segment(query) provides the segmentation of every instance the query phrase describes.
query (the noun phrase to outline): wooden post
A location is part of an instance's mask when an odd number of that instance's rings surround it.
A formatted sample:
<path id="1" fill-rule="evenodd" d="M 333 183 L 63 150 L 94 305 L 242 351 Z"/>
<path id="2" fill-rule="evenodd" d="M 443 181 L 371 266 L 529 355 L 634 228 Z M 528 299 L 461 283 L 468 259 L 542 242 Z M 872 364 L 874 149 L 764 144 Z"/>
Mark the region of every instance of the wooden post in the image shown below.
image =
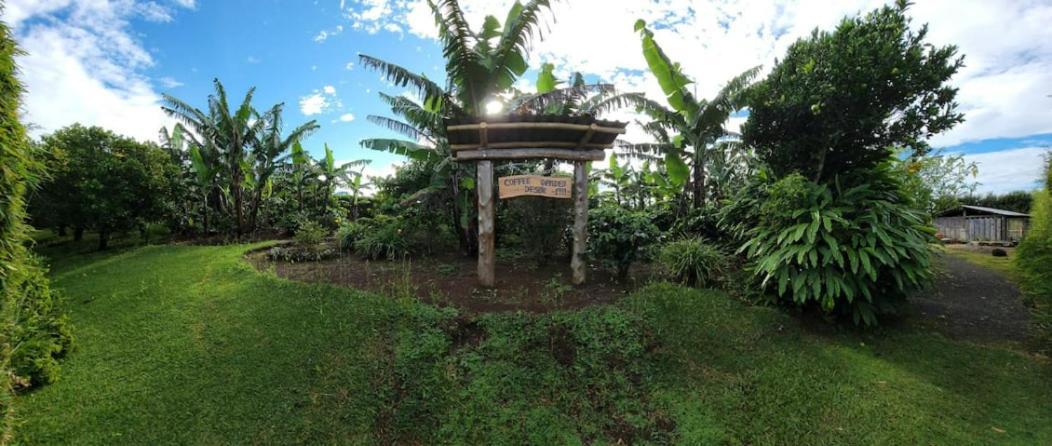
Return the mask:
<path id="1" fill-rule="evenodd" d="M 574 179 L 573 188 L 574 210 L 573 241 L 571 266 L 573 285 L 582 285 L 586 279 L 586 265 L 584 256 L 587 246 L 588 185 L 585 161 L 575 161 L 574 166 Z"/>
<path id="2" fill-rule="evenodd" d="M 478 241 L 478 274 L 479 284 L 484 287 L 493 287 L 495 283 L 495 241 L 494 228 L 495 212 L 493 188 L 493 168 L 492 161 L 482 160 L 477 163 L 478 221 L 479 232 Z"/>

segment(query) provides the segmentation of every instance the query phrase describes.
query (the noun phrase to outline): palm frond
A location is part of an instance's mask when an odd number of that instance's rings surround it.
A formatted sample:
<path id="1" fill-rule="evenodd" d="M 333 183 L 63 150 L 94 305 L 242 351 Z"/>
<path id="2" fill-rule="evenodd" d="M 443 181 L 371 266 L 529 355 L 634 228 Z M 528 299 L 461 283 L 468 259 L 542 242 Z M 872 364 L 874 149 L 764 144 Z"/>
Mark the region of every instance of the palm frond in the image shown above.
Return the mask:
<path id="1" fill-rule="evenodd" d="M 372 150 L 383 151 L 400 155 L 406 156 L 412 159 L 422 160 L 426 160 L 438 155 L 433 147 L 424 146 L 415 142 L 403 140 L 374 138 L 375 139 L 364 139 L 359 144 L 364 148 Z"/>
<path id="2" fill-rule="evenodd" d="M 426 129 L 431 135 L 441 133 L 442 126 L 442 116 L 435 112 L 426 109 L 422 106 L 411 99 L 403 96 L 393 96 L 382 93 L 378 93 L 382 100 L 391 107 L 392 112 L 403 117 L 411 125 L 421 129 Z"/>
<path id="3" fill-rule="evenodd" d="M 612 93 L 598 94 L 582 102 L 579 108 L 581 113 L 590 114 L 594 116 L 599 116 L 611 111 L 635 106 L 646 99 L 644 93 L 622 93 L 610 92 Z"/>
<path id="4" fill-rule="evenodd" d="M 413 72 L 401 66 L 376 58 L 360 53 L 359 58 L 361 65 L 367 68 L 379 71 L 385 79 L 399 87 L 411 87 L 424 97 L 425 101 L 440 101 L 448 104 L 448 100 L 446 92 L 437 84 L 424 76 Z"/>
<path id="5" fill-rule="evenodd" d="M 431 141 L 431 134 L 425 129 L 419 129 L 407 123 L 383 116 L 369 115 L 367 120 L 375 124 L 418 141 L 423 139 Z"/>

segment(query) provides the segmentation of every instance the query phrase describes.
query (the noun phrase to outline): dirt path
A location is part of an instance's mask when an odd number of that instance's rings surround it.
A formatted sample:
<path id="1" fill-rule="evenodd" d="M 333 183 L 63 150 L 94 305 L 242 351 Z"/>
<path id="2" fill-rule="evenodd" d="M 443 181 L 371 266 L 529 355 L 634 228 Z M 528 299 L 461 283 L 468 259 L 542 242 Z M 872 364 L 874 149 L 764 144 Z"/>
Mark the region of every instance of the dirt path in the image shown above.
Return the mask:
<path id="1" fill-rule="evenodd" d="M 1017 287 L 999 273 L 974 264 L 951 254 L 947 254 L 938 259 L 937 278 L 932 288 L 912 299 L 914 310 L 926 324 L 952 338 L 971 340 L 980 342 L 1003 341 L 1021 342 L 1027 339 L 1029 327 L 1029 312 L 1023 303 L 1022 296 Z"/>

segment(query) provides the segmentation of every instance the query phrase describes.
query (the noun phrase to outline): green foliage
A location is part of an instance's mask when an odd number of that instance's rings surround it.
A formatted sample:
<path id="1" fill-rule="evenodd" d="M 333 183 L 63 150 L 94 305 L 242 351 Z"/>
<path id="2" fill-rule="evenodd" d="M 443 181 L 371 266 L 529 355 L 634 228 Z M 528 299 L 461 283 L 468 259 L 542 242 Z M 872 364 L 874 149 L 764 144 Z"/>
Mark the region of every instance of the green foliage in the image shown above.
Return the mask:
<path id="1" fill-rule="evenodd" d="M 371 219 L 360 219 L 361 223 L 368 229 L 353 243 L 354 251 L 364 258 L 375 260 L 383 259 L 390 260 L 402 259 L 409 255 L 411 247 L 410 242 L 407 238 L 406 224 L 401 218 L 381 215 Z"/>
<path id="2" fill-rule="evenodd" d="M 856 324 L 876 325 L 879 315 L 894 312 L 896 303 L 903 301 L 907 293 L 923 286 L 930 277 L 928 244 L 933 241 L 933 229 L 925 224 L 926 218 L 901 197 L 900 184 L 885 168 L 860 181 L 858 186 L 832 187 L 814 183 L 797 174 L 790 175 L 772 186 L 759 211 L 755 226 L 744 232 L 749 239 L 740 249 L 754 262 L 756 274 L 762 281 L 762 286 L 771 288 L 780 300 L 800 306 L 818 306 L 823 312 L 847 316 Z"/>
<path id="3" fill-rule="evenodd" d="M 956 88 L 948 85 L 949 79 L 964 65 L 954 46 L 936 47 L 926 42 L 927 26 L 912 27 L 906 12 L 908 3 L 903 1 L 894 6 L 885 6 L 862 17 L 844 18 L 834 32 L 815 32 L 791 45 L 786 55 L 752 94 L 749 117 L 743 128 L 744 143 L 754 148 L 779 178 L 796 171 L 815 181 L 831 182 L 836 175 L 850 170 L 871 168 L 887 159 L 896 147 L 907 147 L 922 155 L 928 150 L 927 138 L 947 130 L 964 119 L 956 110 Z"/>
<path id="4" fill-rule="evenodd" d="M 316 222 L 312 221 L 306 221 L 299 225 L 299 227 L 296 232 L 294 238 L 297 243 L 305 246 L 316 245 L 322 242 L 330 233 L 328 229 Z"/>
<path id="5" fill-rule="evenodd" d="M 353 221 L 342 224 L 337 231 L 337 241 L 340 249 L 346 251 L 352 250 L 355 242 L 362 238 L 369 230 L 368 226 L 358 221 Z"/>
<path id="6" fill-rule="evenodd" d="M 961 154 L 944 154 L 940 151 L 932 154 L 912 157 L 896 162 L 896 166 L 902 171 L 901 176 L 904 180 L 903 193 L 908 196 L 923 210 L 934 216 L 942 212 L 956 208 L 961 204 L 962 197 L 973 192 L 978 184 L 974 179 L 978 174 L 978 164 L 966 162 Z"/>
<path id="7" fill-rule="evenodd" d="M 728 259 L 719 249 L 701 238 L 689 238 L 667 243 L 660 247 L 657 257 L 657 262 L 665 275 L 670 279 L 690 286 L 703 287 L 711 287 L 717 285 L 722 281 Z"/>
<path id="8" fill-rule="evenodd" d="M 1044 189 L 1033 194 L 1030 225 L 1026 235 L 1016 251 L 1016 262 L 1021 272 L 1022 288 L 1033 303 L 1034 317 L 1038 330 L 1038 348 L 1046 354 L 1052 351 L 1052 160 L 1046 160 L 1046 180 Z"/>
<path id="9" fill-rule="evenodd" d="M 503 202 L 502 211 L 497 219 L 498 233 L 502 234 L 501 244 L 511 244 L 522 251 L 530 260 L 538 262 L 538 266 L 543 265 L 551 258 L 558 255 L 564 246 L 567 232 L 571 224 L 572 201 L 568 200 L 556 200 L 540 197 L 521 197 Z"/>
<path id="10" fill-rule="evenodd" d="M 736 157 L 740 145 L 733 143 L 718 143 L 727 133 L 724 125 L 732 113 L 744 107 L 752 81 L 759 72 L 759 66 L 748 69 L 733 78 L 711 99 L 696 98 L 690 86 L 693 82 L 684 74 L 679 63 L 672 61 L 654 39 L 654 35 L 643 20 L 637 20 L 635 30 L 640 34 L 643 54 L 650 71 L 661 87 L 670 109 L 659 102 L 644 98 L 632 101 L 638 110 L 653 120 L 642 127 L 655 140 L 657 144 L 640 144 L 629 147 L 633 152 L 645 154 L 662 160 L 670 182 L 676 190 L 690 182 L 691 205 L 697 209 L 704 205 L 709 189 L 716 189 L 718 198 L 721 189 L 727 187 L 728 180 L 735 176 L 733 171 L 750 166 L 726 161 Z M 718 172 L 716 188 L 706 184 L 708 171 Z"/>
<path id="11" fill-rule="evenodd" d="M 230 105 L 225 88 L 218 79 L 213 79 L 214 93 L 207 98 L 207 110 L 202 110 L 179 98 L 164 93 L 162 110 L 180 123 L 173 135 L 182 134 L 180 138 L 171 137 L 174 144 L 191 155 L 182 165 L 185 174 L 193 178 L 195 193 L 187 197 L 200 212 L 203 232 L 207 235 L 210 231 L 210 217 L 221 216 L 224 229 L 238 238 L 257 229 L 268 204 L 273 204 L 274 185 L 280 172 L 286 167 L 285 156 L 293 149 L 293 166 L 302 167 L 303 161 L 308 160 L 298 143 L 320 126 L 312 119 L 284 135 L 283 103 L 262 111 L 257 110 L 252 103 L 256 89 L 250 88 L 236 108 Z M 297 211 L 303 211 L 303 185 L 313 180 L 304 174 L 306 169 L 293 168 L 292 181 L 280 182 L 284 185 L 293 184 L 292 190 L 278 190 L 291 195 L 295 190 Z M 316 202 L 321 208 L 321 214 L 327 214 L 333 186 L 340 178 L 330 174 L 316 190 L 326 195 Z M 189 131 L 180 131 L 180 126 L 186 126 Z"/>
<path id="12" fill-rule="evenodd" d="M 135 229 L 143 229 L 150 223 L 161 221 L 165 216 L 167 201 L 172 197 L 178 169 L 168 154 L 153 144 L 139 142 L 98 127 L 88 127 L 74 124 L 43 137 L 43 146 L 50 154 L 49 167 L 51 174 L 35 200 L 49 203 L 39 208 L 52 214 L 39 215 L 41 219 L 57 226 L 96 230 L 99 234 L 99 249 L 106 248 L 111 235 Z"/>
<path id="13" fill-rule="evenodd" d="M 44 270 L 26 247 L 29 227 L 25 224 L 26 193 L 43 172 L 36 153 L 32 151 L 24 128 L 19 119 L 22 87 L 16 76 L 15 56 L 20 54 L 6 24 L 0 21 L 0 445 L 14 442 L 14 415 L 13 394 L 17 390 L 56 381 L 59 371 L 57 360 L 70 349 L 72 341 L 70 324 L 63 311 L 60 300 L 50 288 Z"/>
<path id="14" fill-rule="evenodd" d="M 615 270 L 620 279 L 627 278 L 629 269 L 633 263 L 647 254 L 647 249 L 657 242 L 660 232 L 651 220 L 651 215 L 641 211 L 632 211 L 616 206 L 602 206 L 589 210 L 588 220 L 589 226 L 588 240 L 590 256 L 607 267 Z"/>

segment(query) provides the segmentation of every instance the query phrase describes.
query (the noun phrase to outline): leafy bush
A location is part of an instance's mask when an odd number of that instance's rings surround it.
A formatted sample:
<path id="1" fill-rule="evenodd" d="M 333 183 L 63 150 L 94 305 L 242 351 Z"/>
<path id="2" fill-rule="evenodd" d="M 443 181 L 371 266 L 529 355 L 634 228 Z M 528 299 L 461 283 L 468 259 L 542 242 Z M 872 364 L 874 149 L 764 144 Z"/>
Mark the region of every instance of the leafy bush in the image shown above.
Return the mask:
<path id="1" fill-rule="evenodd" d="M 589 232 L 588 239 L 590 256 L 616 271 L 619 278 L 626 278 L 630 267 L 637 260 L 646 254 L 645 250 L 658 241 L 659 231 L 651 220 L 651 216 L 645 212 L 633 211 L 614 206 L 602 206 L 589 211 Z"/>
<path id="2" fill-rule="evenodd" d="M 664 274 L 671 279 L 688 285 L 702 287 L 711 286 L 721 280 L 727 260 L 726 256 L 716 247 L 699 238 L 689 238 L 668 243 L 662 246 L 657 256 L 657 260 Z"/>
<path id="3" fill-rule="evenodd" d="M 319 223 L 312 221 L 308 221 L 301 224 L 297 230 L 294 237 L 295 243 L 305 246 L 317 245 L 323 241 L 328 236 L 329 231 Z"/>
<path id="4" fill-rule="evenodd" d="M 361 219 L 368 229 L 353 243 L 354 251 L 365 258 L 375 260 L 382 259 L 393 260 L 403 258 L 409 254 L 411 245 L 406 236 L 405 225 L 404 221 L 398 218 L 382 215 L 372 219 Z"/>
<path id="5" fill-rule="evenodd" d="M 1032 302 L 1034 317 L 1038 330 L 1038 349 L 1046 353 L 1052 353 L 1052 165 L 1045 167 L 1047 176 L 1045 189 L 1035 193 L 1032 203 L 1030 228 L 1016 251 L 1016 261 L 1022 274 L 1022 288 Z"/>
<path id="6" fill-rule="evenodd" d="M 741 248 L 754 263 L 755 273 L 762 278 L 762 286 L 774 288 L 777 298 L 802 306 L 818 305 L 824 312 L 849 316 L 856 324 L 875 325 L 878 315 L 894 312 L 895 306 L 911 290 L 923 286 L 930 276 L 928 243 L 933 241 L 934 230 L 925 224 L 923 215 L 899 194 L 898 181 L 883 167 L 851 188 L 831 187 L 810 182 L 798 174 L 791 175 L 774 184 L 759 211 L 756 225 L 745 232 L 749 239 Z"/>
<path id="7" fill-rule="evenodd" d="M 357 221 L 353 221 L 341 225 L 337 232 L 337 240 L 339 249 L 346 251 L 352 250 L 354 247 L 354 243 L 358 240 L 368 231 L 368 227 Z"/>
<path id="8" fill-rule="evenodd" d="M 22 88 L 15 75 L 16 68 L 13 56 L 19 53 L 6 24 L 0 22 L 0 272 L 0 444 L 13 441 L 14 408 L 12 402 L 14 390 L 57 380 L 59 368 L 57 361 L 72 345 L 69 320 L 62 312 L 59 299 L 50 288 L 44 270 L 26 247 L 29 227 L 24 223 L 26 190 L 40 177 L 40 165 L 33 157 L 24 128 L 18 119 Z"/>

